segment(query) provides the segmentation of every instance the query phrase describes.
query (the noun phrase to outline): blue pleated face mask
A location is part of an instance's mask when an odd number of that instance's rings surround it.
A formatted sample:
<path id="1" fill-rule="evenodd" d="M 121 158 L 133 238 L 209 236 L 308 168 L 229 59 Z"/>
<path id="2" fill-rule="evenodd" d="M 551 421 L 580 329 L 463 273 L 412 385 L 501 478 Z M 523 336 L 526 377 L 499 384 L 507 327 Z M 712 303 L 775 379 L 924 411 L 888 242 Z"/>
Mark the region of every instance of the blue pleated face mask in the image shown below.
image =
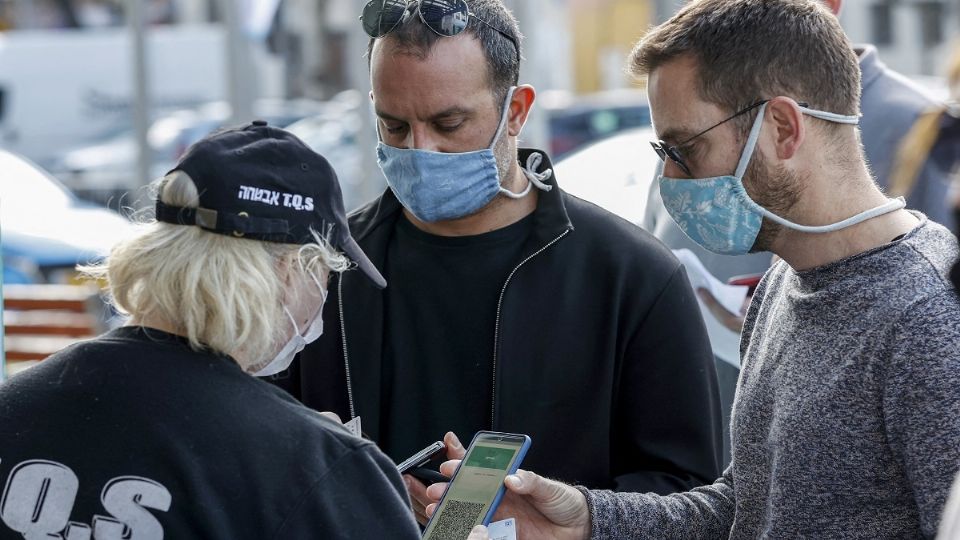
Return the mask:
<path id="1" fill-rule="evenodd" d="M 906 205 L 902 198 L 891 200 L 885 204 L 834 224 L 822 226 L 807 226 L 794 223 L 779 216 L 756 203 L 746 192 L 742 180 L 756 147 L 763 121 L 766 103 L 760 107 L 734 175 L 697 179 L 679 179 L 660 176 L 659 187 L 663 202 L 668 212 L 685 234 L 702 247 L 715 253 L 727 255 L 740 255 L 749 253 L 753 247 L 759 234 L 764 217 L 791 229 L 808 233 L 826 233 L 843 229 L 881 215 L 901 209 Z M 847 124 L 858 124 L 859 116 L 847 116 L 801 107 L 802 113 L 828 121 Z"/>
<path id="2" fill-rule="evenodd" d="M 494 150 L 506 127 L 509 113 L 509 105 L 516 87 L 511 87 L 507 94 L 498 128 L 489 146 L 482 150 L 460 153 L 445 153 L 416 149 L 403 149 L 390 146 L 380 140 L 377 147 L 378 163 L 389 186 L 403 206 L 422 222 L 434 222 L 458 219 L 475 213 L 487 205 L 500 193 L 516 200 L 529 194 L 533 185 L 548 192 L 551 186 L 543 184 L 544 179 L 550 177 L 524 170 L 530 184 L 520 193 L 514 193 L 502 187 L 500 174 Z"/>

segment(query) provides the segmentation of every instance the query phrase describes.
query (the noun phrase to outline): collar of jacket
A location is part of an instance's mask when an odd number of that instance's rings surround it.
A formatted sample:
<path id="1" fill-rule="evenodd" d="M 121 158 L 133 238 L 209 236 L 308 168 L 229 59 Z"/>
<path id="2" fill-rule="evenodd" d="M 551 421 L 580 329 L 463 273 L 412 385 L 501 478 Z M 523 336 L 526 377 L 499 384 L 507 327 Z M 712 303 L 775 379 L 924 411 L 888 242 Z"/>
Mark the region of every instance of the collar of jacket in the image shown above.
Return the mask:
<path id="1" fill-rule="evenodd" d="M 376 288 L 358 272 L 348 272 L 339 275 L 335 288 L 339 305 L 343 358 L 347 371 L 353 412 L 363 417 L 364 431 L 376 442 L 380 436 L 381 384 L 381 360 L 383 351 L 384 300 L 386 292 Z M 389 188 L 379 198 L 350 215 L 349 220 L 353 236 L 376 267 L 385 271 L 387 250 L 397 220 L 403 208 Z M 534 218 L 534 229 L 526 243 L 524 251 L 526 255 L 533 254 L 555 240 L 566 231 L 574 229 L 565 206 L 563 194 L 554 176 L 544 182 L 555 187 L 548 192 L 540 191 Z M 537 172 L 554 168 L 545 152 L 539 151 L 544 158 Z M 520 148 L 518 155 L 521 164 L 525 164 L 529 155 L 537 150 Z M 391 279 L 388 272 L 385 276 L 391 287 Z"/>
<path id="2" fill-rule="evenodd" d="M 379 228 L 385 226 L 392 226 L 402 211 L 402 206 L 389 187 L 378 199 L 353 213 L 349 217 L 353 237 L 360 243 Z M 535 226 L 531 240 L 535 243 L 544 244 L 552 240 L 565 230 L 573 228 L 560 193 L 560 189 L 553 189 L 548 192 L 540 191 L 537 207 L 535 211 Z M 544 151 L 522 147 L 518 152 L 519 161 L 523 166 L 532 153 L 539 152 L 544 158 L 536 172 L 553 169 L 550 159 Z M 555 174 L 544 183 L 557 187 Z"/>
<path id="3" fill-rule="evenodd" d="M 865 89 L 883 73 L 887 69 L 885 65 L 879 58 L 877 50 L 873 45 L 866 44 L 864 45 L 855 45 L 854 50 L 858 57 L 861 74 L 861 88 Z"/>

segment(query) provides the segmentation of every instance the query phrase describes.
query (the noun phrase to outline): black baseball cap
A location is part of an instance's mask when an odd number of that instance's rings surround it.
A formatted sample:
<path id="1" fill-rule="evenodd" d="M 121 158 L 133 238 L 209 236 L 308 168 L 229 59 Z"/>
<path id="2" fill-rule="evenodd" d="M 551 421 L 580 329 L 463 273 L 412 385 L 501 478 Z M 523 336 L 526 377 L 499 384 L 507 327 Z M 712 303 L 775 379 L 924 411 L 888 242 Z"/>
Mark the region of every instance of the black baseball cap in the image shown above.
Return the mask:
<path id="1" fill-rule="evenodd" d="M 386 281 L 351 236 L 347 222 L 340 185 L 334 170 L 325 158 L 312 150 L 293 134 L 258 120 L 241 127 L 224 130 L 210 135 L 193 145 L 170 172 L 182 171 L 192 179 L 199 191 L 199 208 L 187 208 L 168 205 L 157 199 L 156 216 L 158 221 L 176 224 L 197 226 L 214 233 L 255 240 L 302 245 L 314 242 L 311 230 L 328 237 L 333 246 L 344 253 L 379 288 L 386 287 Z"/>

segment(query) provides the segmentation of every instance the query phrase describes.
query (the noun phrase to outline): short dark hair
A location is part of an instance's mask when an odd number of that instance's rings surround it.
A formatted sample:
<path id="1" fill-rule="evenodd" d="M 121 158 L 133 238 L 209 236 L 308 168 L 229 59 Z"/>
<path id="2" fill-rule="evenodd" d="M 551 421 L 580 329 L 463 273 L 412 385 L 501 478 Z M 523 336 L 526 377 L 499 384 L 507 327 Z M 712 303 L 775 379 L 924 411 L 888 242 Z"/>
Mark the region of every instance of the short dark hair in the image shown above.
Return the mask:
<path id="1" fill-rule="evenodd" d="M 859 64 L 853 48 L 835 16 L 814 0 L 693 0 L 666 22 L 652 29 L 635 47 L 630 57 L 629 69 L 635 76 L 647 75 L 663 64 L 681 56 L 692 55 L 697 63 L 699 82 L 698 92 L 702 99 L 720 106 L 731 112 L 744 108 L 758 100 L 784 95 L 809 104 L 811 108 L 847 115 L 858 115 L 861 87 Z M 753 115 L 746 115 L 737 122 L 742 135 L 748 131 Z"/>
<path id="2" fill-rule="evenodd" d="M 498 106 L 502 106 L 509 88 L 519 83 L 520 49 L 523 39 L 517 20 L 501 0 L 468 0 L 469 9 L 473 15 L 463 33 L 470 35 L 480 42 L 487 62 L 489 84 Z M 438 39 L 448 39 L 437 34 L 424 25 L 418 16 L 414 16 L 404 24 L 381 38 L 370 38 L 367 52 L 368 62 L 372 61 L 372 53 L 375 42 L 379 39 L 389 40 L 406 52 L 423 57 L 427 55 Z M 495 29 L 499 30 L 514 38 L 517 46 Z M 477 18 L 481 19 L 490 25 L 479 22 Z"/>

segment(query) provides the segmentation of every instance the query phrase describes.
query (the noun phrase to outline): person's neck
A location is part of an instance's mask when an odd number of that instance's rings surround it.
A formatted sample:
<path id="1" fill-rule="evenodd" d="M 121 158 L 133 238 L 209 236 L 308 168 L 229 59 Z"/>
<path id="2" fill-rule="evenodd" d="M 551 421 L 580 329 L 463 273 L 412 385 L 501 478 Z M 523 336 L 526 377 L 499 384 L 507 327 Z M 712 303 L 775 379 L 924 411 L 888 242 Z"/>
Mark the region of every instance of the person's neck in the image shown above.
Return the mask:
<path id="1" fill-rule="evenodd" d="M 908 211 L 900 209 L 834 232 L 824 233 L 805 233 L 783 227 L 771 250 L 797 271 L 809 270 L 851 257 L 889 243 L 913 230 L 919 223 L 918 219 Z M 857 172 L 855 177 L 839 175 L 835 178 L 826 179 L 818 184 L 818 196 L 807 191 L 804 208 L 796 208 L 792 215 L 805 217 L 801 220 L 788 218 L 798 224 L 815 226 L 832 224 L 885 204 L 891 201 L 874 184 L 865 169 Z M 851 186 L 845 190 L 837 189 L 837 186 Z"/>
<path id="2" fill-rule="evenodd" d="M 149 316 L 144 316 L 140 317 L 134 317 L 126 322 L 126 326 L 138 326 L 158 330 L 173 335 L 182 337 L 186 337 L 181 329 L 177 328 L 173 325 L 160 318 Z"/>
<path id="3" fill-rule="evenodd" d="M 125 323 L 126 326 L 138 326 L 158 330 L 166 333 L 184 338 L 189 338 L 182 329 L 177 327 L 161 318 L 150 316 L 143 316 L 141 317 L 133 317 Z M 229 354 L 236 362 L 242 366 L 246 366 L 246 360 L 240 351 L 235 351 Z"/>
<path id="4" fill-rule="evenodd" d="M 539 193 L 536 188 L 532 188 L 530 193 L 519 199 L 514 199 L 498 194 L 486 207 L 475 213 L 460 219 L 434 222 L 424 222 L 419 220 L 407 210 L 403 210 L 405 217 L 415 226 L 424 232 L 438 236 L 455 237 L 479 235 L 504 228 L 518 222 L 535 211 L 538 201 Z M 503 187 L 515 193 L 519 193 L 526 189 L 529 180 L 525 177 L 518 164 L 511 170 L 510 181 L 502 183 Z"/>

